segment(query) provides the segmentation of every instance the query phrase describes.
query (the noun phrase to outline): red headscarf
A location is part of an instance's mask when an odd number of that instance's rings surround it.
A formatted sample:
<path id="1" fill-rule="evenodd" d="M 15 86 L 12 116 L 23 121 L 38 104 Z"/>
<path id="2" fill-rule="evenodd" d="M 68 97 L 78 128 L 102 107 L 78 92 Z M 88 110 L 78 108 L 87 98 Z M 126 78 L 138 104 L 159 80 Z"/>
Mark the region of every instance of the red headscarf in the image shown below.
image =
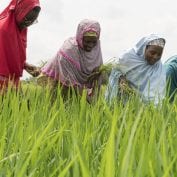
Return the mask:
<path id="1" fill-rule="evenodd" d="M 26 57 L 26 51 L 27 33 L 27 29 L 24 29 L 20 31 L 16 23 L 21 22 L 21 21 L 26 15 L 29 11 L 31 11 L 34 7 L 39 6 L 39 0 L 12 0 L 8 6 L 0 15 L 0 76 L 3 76 L 9 78 L 18 78 L 23 75 L 22 74 Z"/>

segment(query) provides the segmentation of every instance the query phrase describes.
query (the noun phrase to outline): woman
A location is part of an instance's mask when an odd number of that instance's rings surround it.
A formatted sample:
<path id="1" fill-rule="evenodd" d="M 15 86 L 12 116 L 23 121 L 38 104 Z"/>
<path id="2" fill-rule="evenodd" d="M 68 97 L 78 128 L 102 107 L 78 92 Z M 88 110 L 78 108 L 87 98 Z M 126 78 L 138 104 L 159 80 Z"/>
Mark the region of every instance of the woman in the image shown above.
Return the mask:
<path id="1" fill-rule="evenodd" d="M 40 9 L 39 0 L 12 0 L 8 6 L 0 15 L 0 71 L 0 90 L 4 92 L 7 88 L 9 84 L 9 82 L 11 83 L 13 87 L 18 88 L 19 84 L 20 77 L 22 76 L 23 70 L 23 69 L 27 69 L 29 71 L 34 69 L 34 67 L 26 63 L 26 54 L 27 32 L 27 27 L 28 27 L 33 24 L 33 23 L 37 18 L 40 11 Z"/>
<path id="2" fill-rule="evenodd" d="M 177 86 L 177 55 L 171 57 L 165 62 L 164 66 L 165 65 L 166 72 L 167 82 L 168 83 L 167 86 L 167 96 L 170 98 L 170 102 L 173 102 L 174 100 L 175 94 L 176 96 Z"/>
<path id="3" fill-rule="evenodd" d="M 95 82 L 90 80 L 93 73 L 97 71 L 102 64 L 103 63 L 101 50 L 100 45 L 100 24 L 96 21 L 85 19 L 80 22 L 78 26 L 76 36 L 71 38 L 67 39 L 59 50 L 54 58 L 47 62 L 41 70 L 42 74 L 43 75 L 39 77 L 38 81 L 43 83 L 44 78 L 50 79 L 50 84 L 54 85 L 53 90 L 58 84 L 62 86 L 64 92 L 67 93 L 70 88 L 73 88 L 81 93 L 84 88 L 89 89 L 88 95 L 90 95 L 95 87 Z M 97 78 L 99 81 L 99 76 Z"/>
<path id="4" fill-rule="evenodd" d="M 113 69 L 109 79 L 109 84 L 106 93 L 106 98 L 108 102 L 111 102 L 113 98 L 115 98 L 122 93 L 122 89 L 128 88 L 127 85 L 134 91 L 140 94 L 140 95 L 145 102 L 153 101 L 156 104 L 162 99 L 164 98 L 165 94 L 166 75 L 160 59 L 161 59 L 162 54 L 165 43 L 165 39 L 162 38 L 154 34 L 148 36 L 141 39 L 134 47 L 127 51 L 119 58 L 117 67 Z"/>

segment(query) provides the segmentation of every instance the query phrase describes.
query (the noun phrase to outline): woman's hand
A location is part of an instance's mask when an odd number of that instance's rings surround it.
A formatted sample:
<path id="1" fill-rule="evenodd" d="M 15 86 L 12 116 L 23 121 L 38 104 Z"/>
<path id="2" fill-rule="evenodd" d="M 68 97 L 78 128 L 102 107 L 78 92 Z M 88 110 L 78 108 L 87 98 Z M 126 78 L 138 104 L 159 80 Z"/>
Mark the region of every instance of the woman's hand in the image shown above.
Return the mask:
<path id="1" fill-rule="evenodd" d="M 40 75 L 40 68 L 30 64 L 26 63 L 25 62 L 24 68 L 28 73 L 34 77 L 36 77 Z"/>
<path id="2" fill-rule="evenodd" d="M 119 82 L 119 87 L 121 94 L 126 94 L 131 95 L 129 94 L 134 94 L 134 90 L 130 87 L 128 81 L 127 81 L 125 76 L 123 74 L 121 77 L 120 75 Z"/>
<path id="3" fill-rule="evenodd" d="M 121 77 L 120 75 L 119 82 L 119 86 L 121 90 L 124 90 L 128 87 L 128 83 L 125 76 L 123 74 Z"/>

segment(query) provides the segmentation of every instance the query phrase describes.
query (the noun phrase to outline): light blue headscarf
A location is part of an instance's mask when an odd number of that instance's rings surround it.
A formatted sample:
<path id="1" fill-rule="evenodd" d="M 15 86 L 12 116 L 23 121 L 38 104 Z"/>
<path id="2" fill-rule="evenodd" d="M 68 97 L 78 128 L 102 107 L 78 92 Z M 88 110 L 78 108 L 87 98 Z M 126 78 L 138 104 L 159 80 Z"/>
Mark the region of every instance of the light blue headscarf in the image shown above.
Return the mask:
<path id="1" fill-rule="evenodd" d="M 113 69 L 113 70 L 110 76 L 109 81 L 108 89 L 106 93 L 106 97 L 110 99 L 111 99 L 117 95 L 118 90 L 116 85 L 118 85 L 118 81 L 120 76 L 120 72 L 124 75 L 125 75 L 131 87 L 138 91 L 144 101 L 152 101 L 156 104 L 162 99 L 165 97 L 166 75 L 165 70 L 162 64 L 161 60 L 160 60 L 153 65 L 149 65 L 144 56 L 145 50 L 149 42 L 153 40 L 162 38 L 157 35 L 153 34 L 150 35 L 146 37 L 144 37 L 132 48 L 123 53 L 119 58 L 118 62 L 118 67 Z"/>

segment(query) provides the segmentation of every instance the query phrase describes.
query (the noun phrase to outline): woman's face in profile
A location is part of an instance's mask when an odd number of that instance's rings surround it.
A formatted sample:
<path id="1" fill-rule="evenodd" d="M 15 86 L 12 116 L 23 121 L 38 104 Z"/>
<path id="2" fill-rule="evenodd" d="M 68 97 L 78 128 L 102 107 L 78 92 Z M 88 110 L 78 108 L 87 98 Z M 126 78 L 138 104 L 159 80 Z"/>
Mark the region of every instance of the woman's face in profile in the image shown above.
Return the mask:
<path id="1" fill-rule="evenodd" d="M 163 52 L 163 48 L 159 46 L 153 45 L 148 45 L 147 47 L 146 45 L 145 56 L 144 54 L 146 61 L 149 62 L 147 63 L 151 65 L 155 64 L 158 60 L 159 61 L 161 57 Z"/>
<path id="2" fill-rule="evenodd" d="M 35 20 L 36 20 L 38 16 L 40 11 L 40 7 L 36 7 L 34 8 L 29 12 L 27 14 L 23 19 L 18 25 L 20 29 L 21 30 L 28 27 L 33 24 Z"/>

